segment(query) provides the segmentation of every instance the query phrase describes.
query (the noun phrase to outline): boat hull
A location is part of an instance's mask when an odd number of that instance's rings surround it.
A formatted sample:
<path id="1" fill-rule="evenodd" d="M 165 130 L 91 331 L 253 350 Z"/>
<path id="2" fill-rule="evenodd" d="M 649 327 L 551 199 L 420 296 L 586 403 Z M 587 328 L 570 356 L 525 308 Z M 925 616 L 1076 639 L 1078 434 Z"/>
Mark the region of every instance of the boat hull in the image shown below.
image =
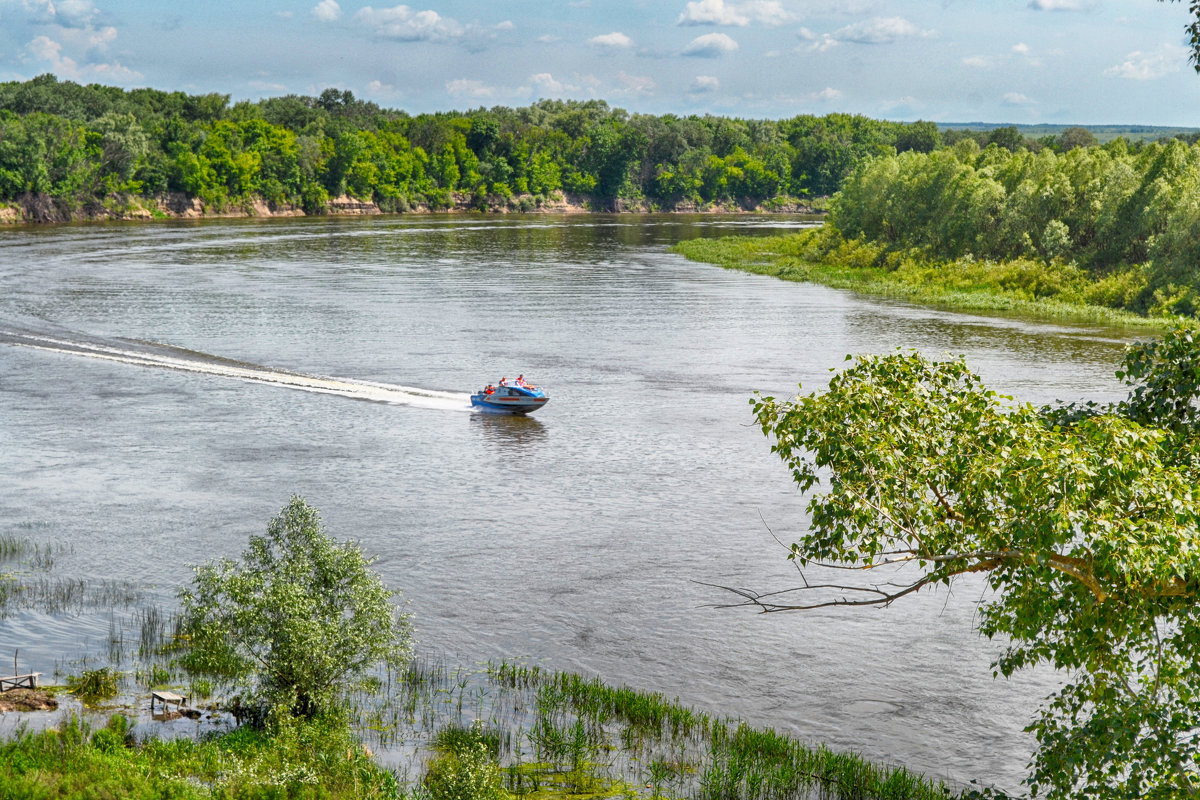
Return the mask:
<path id="1" fill-rule="evenodd" d="M 477 410 L 484 413 L 515 415 L 523 415 L 531 413 L 545 405 L 549 399 L 542 391 L 525 389 L 514 387 L 503 387 L 494 393 L 488 394 L 483 392 L 471 395 L 471 404 Z"/>

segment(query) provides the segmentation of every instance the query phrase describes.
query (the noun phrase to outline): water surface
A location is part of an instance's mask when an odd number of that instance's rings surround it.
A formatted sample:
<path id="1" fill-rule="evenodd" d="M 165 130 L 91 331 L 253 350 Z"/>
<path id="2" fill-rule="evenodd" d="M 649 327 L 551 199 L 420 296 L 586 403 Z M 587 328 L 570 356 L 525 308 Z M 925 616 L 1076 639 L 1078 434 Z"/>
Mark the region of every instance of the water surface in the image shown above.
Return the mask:
<path id="1" fill-rule="evenodd" d="M 724 713 L 956 781 L 978 777 L 1012 787 L 1023 772 L 1031 742 L 1020 730 L 1055 679 L 1047 673 L 994 682 L 988 665 L 1001 646 L 974 633 L 978 585 L 921 596 L 884 610 L 828 609 L 794 616 L 711 608 L 732 598 L 704 583 L 773 589 L 797 582 L 774 537 L 787 541 L 805 528 L 804 502 L 751 418 L 748 399 L 755 390 L 784 396 L 822 386 L 846 354 L 913 348 L 930 355 L 961 354 L 995 388 L 1023 400 L 1110 399 L 1121 393 L 1112 374 L 1126 338 L 1118 330 L 952 314 L 688 262 L 666 250 L 678 238 L 734 232 L 769 233 L 802 221 L 777 218 L 573 217 L 316 219 L 22 228 L 0 230 L 0 533 L 72 545 L 54 567 L 63 574 L 133 581 L 150 601 L 170 603 L 195 563 L 237 554 L 294 493 L 318 507 L 333 535 L 361 540 L 388 582 L 404 590 L 423 645 L 462 665 L 514 658 L 664 693 L 703 710 Z M 17 648 L 30 668 L 50 672 L 56 659 L 104 649 L 106 618 L 22 611 L 0 622 L 0 661 Z M 520 372 L 547 388 L 553 400 L 534 417 L 510 419 L 471 414 L 465 396 L 485 382 Z"/>

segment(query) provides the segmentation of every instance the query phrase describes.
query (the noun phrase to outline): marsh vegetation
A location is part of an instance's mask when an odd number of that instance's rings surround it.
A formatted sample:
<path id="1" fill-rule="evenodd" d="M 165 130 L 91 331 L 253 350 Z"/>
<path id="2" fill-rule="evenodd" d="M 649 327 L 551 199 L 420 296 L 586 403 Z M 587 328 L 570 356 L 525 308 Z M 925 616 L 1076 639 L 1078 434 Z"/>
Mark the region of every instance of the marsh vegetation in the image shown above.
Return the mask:
<path id="1" fill-rule="evenodd" d="M 899 767 L 881 765 L 726 718 L 699 712 L 657 693 L 606 685 L 602 680 L 504 660 L 470 668 L 454 667 L 429 654 L 391 653 L 317 702 L 289 704 L 298 695 L 273 672 L 264 683 L 256 673 L 265 663 L 256 657 L 234 669 L 221 669 L 196 646 L 196 635 L 214 635 L 213 619 L 196 615 L 200 594 L 186 594 L 183 611 L 127 603 L 129 597 L 80 582 L 79 601 L 108 609 L 111 620 L 107 651 L 56 665 L 56 675 L 82 703 L 18 729 L 0 745 L 0 784 L 15 798 L 47 793 L 62 797 L 418 797 L 433 800 L 506 800 L 510 798 L 641 797 L 705 800 L 770 800 L 774 798 L 930 798 L 947 796 L 949 788 Z M 59 598 L 27 589 L 33 542 L 16 537 L 6 544 L 12 583 L 27 587 L 0 600 L 0 612 L 19 605 L 63 614 Z M 295 500 L 269 528 L 277 544 L 315 549 L 315 512 Z M 187 695 L 204 714 L 187 728 L 161 727 L 175 712 L 150 718 L 145 711 L 149 691 L 166 688 Z M 367 566 L 337 545 L 327 556 L 353 572 Z M 407 626 L 373 632 L 373 636 L 407 640 Z M 198 586 L 211 586 L 218 573 L 201 569 Z M 214 566 L 227 579 L 234 573 L 228 563 Z"/>

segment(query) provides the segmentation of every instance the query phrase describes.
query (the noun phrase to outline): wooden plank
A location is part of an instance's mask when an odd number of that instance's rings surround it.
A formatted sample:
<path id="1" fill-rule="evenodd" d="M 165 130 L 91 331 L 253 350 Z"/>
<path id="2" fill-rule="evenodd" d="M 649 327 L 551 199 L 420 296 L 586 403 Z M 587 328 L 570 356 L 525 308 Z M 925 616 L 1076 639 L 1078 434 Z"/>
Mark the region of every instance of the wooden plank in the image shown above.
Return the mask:
<path id="1" fill-rule="evenodd" d="M 0 691 L 24 687 L 24 688 L 37 689 L 38 678 L 42 673 L 36 672 L 19 675 L 0 677 Z"/>
<path id="2" fill-rule="evenodd" d="M 187 703 L 188 698 L 180 695 L 176 693 L 164 690 L 153 690 L 151 693 L 151 713 L 153 713 L 156 701 L 160 702 L 165 712 L 168 705 L 173 703 L 181 707 Z"/>

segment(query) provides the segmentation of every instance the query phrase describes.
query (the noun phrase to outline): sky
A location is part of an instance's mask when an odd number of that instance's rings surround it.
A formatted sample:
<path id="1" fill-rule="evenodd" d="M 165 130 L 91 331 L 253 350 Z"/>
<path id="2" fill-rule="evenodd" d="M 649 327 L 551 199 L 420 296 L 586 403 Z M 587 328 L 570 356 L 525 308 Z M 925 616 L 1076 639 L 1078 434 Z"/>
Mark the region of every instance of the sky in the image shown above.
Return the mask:
<path id="1" fill-rule="evenodd" d="M 763 119 L 843 112 L 904 121 L 1200 126 L 1200 79 L 1188 61 L 1185 31 L 1188 4 L 1137 0 L 511 0 L 417 0 L 412 5 L 352 0 L 196 0 L 187 3 L 140 0 L 0 0 L 0 81 L 22 81 L 47 72 L 74 82 L 230 95 L 234 102 L 290 94 L 316 95 L 329 86 L 407 113 L 528 105 L 540 99 L 600 99 L 633 113 L 707 114 Z"/>

